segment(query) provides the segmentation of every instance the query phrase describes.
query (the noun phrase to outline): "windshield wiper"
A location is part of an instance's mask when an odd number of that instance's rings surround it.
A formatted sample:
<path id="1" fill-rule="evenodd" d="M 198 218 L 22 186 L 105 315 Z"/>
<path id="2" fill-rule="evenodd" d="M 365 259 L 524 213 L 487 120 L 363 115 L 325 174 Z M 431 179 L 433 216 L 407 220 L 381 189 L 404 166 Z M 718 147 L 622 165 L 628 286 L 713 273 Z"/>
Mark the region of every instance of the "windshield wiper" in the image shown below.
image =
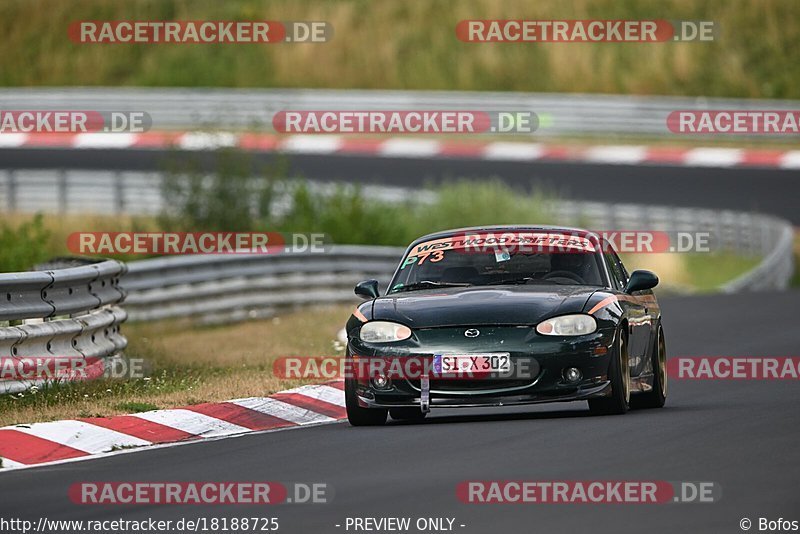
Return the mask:
<path id="1" fill-rule="evenodd" d="M 392 288 L 392 292 L 408 291 L 431 288 L 454 287 L 465 287 L 470 286 L 473 284 L 465 283 L 458 283 L 438 282 L 427 280 L 423 280 L 415 283 Z"/>
<path id="2" fill-rule="evenodd" d="M 530 281 L 535 280 L 531 277 L 522 277 L 524 278 L 508 279 L 499 281 L 496 283 L 502 285 L 519 284 L 526 284 Z"/>
<path id="3" fill-rule="evenodd" d="M 530 282 L 535 283 L 541 283 L 558 284 L 560 283 L 554 280 L 537 278 L 529 277 L 525 277 L 521 278 L 511 279 L 502 280 L 489 285 L 503 285 L 520 284 L 518 285 L 526 284 Z"/>

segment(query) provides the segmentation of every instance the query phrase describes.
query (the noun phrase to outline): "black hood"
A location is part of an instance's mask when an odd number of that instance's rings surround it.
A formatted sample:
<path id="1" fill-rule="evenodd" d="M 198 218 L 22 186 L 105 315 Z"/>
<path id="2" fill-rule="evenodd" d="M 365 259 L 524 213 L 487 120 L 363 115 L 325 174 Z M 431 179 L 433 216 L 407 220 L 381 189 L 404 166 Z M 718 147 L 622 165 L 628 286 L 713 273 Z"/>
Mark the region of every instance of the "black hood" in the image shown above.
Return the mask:
<path id="1" fill-rule="evenodd" d="M 580 313 L 588 299 L 598 288 L 570 285 L 522 286 L 492 287 L 440 288 L 396 293 L 375 299 L 373 306 L 373 319 L 399 322 L 414 328 L 426 328 L 442 326 L 481 325 L 534 325 L 552 316 L 570 313 Z"/>

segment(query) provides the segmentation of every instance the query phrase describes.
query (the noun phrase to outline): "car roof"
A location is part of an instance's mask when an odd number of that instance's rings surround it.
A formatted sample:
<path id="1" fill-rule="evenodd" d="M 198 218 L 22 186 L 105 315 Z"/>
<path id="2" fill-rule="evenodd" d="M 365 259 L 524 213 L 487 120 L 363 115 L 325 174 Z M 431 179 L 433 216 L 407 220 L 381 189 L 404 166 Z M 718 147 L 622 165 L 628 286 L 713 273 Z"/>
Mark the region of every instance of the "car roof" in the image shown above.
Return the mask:
<path id="1" fill-rule="evenodd" d="M 596 239 L 598 243 L 601 242 L 600 236 L 594 232 L 585 229 L 561 226 L 537 225 L 492 225 L 490 226 L 481 226 L 467 227 L 436 232 L 422 236 L 414 240 L 409 246 L 409 248 L 417 244 L 436 239 L 444 238 L 467 233 L 492 233 L 515 232 L 532 232 L 536 231 L 548 233 L 568 233 L 590 238 Z"/>

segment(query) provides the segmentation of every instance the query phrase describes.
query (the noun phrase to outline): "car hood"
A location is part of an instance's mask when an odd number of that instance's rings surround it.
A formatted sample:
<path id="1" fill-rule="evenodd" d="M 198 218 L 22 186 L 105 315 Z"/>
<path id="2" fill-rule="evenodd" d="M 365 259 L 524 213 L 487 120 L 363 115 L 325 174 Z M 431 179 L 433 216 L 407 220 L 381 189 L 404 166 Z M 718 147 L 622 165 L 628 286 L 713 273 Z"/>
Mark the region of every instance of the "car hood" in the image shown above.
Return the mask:
<path id="1" fill-rule="evenodd" d="M 459 288 L 440 288 L 397 293 L 377 298 L 373 303 L 373 320 L 397 321 L 413 328 L 423 328 L 468 325 L 534 325 L 552 316 L 570 313 L 580 313 L 589 298 L 598 288 L 568 285 L 560 286 L 539 286 L 475 287 Z"/>

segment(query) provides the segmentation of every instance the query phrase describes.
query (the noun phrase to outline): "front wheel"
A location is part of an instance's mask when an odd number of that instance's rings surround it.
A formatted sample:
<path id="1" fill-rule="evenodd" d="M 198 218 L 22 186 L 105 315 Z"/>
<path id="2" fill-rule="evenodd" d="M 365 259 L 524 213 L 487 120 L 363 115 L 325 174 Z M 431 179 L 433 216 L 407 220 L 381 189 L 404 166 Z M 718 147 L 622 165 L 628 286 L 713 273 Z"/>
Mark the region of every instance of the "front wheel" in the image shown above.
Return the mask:
<path id="1" fill-rule="evenodd" d="M 627 413 L 630 406 L 630 378 L 627 333 L 623 330 L 619 330 L 609 365 L 608 374 L 612 389 L 611 396 L 589 399 L 588 402 L 591 413 L 595 415 L 615 415 Z"/>
<path id="2" fill-rule="evenodd" d="M 380 426 L 386 423 L 388 413 L 388 409 L 374 408 L 366 408 L 359 406 L 356 391 L 356 380 L 345 378 L 345 396 L 347 417 L 349 422 L 352 426 Z"/>
<path id="3" fill-rule="evenodd" d="M 664 406 L 667 395 L 667 384 L 668 380 L 667 373 L 665 340 L 661 325 L 659 324 L 656 337 L 654 341 L 652 353 L 653 382 L 651 391 L 634 396 L 632 400 L 632 406 L 635 408 L 660 408 Z"/>

